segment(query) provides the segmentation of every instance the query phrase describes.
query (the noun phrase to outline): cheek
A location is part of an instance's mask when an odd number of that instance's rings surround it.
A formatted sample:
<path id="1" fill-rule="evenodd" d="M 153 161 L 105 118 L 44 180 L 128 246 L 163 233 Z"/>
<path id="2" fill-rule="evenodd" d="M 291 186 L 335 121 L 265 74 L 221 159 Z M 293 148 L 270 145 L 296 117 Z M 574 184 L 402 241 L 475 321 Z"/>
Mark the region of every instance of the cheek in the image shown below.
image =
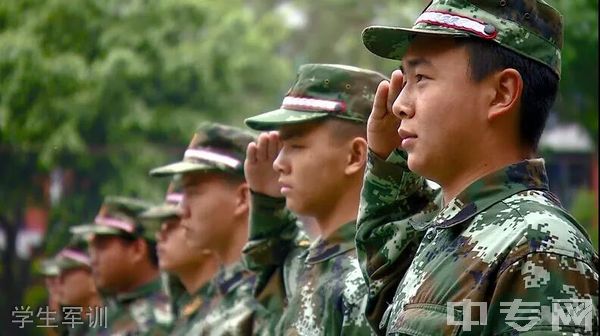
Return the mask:
<path id="1" fill-rule="evenodd" d="M 183 232 L 174 232 L 167 242 L 165 246 L 165 255 L 170 259 L 180 259 L 182 254 L 183 254 L 187 247 L 186 242 L 185 231 L 181 230 Z"/>
<path id="2" fill-rule="evenodd" d="M 116 274 L 120 273 L 122 269 L 124 269 L 128 267 L 127 263 L 130 259 L 127 249 L 119 248 L 121 247 L 117 245 L 115 245 L 103 252 L 102 259 L 102 266 L 112 277 Z"/>
<path id="3" fill-rule="evenodd" d="M 321 153 L 317 152 L 313 149 L 306 149 L 302 154 L 295 157 L 292 163 L 293 167 L 292 171 L 296 177 L 294 182 L 299 184 L 293 187 L 299 188 L 304 190 L 309 189 L 313 189 L 315 185 L 319 185 L 319 183 L 325 179 L 324 172 L 326 168 L 326 164 L 323 160 Z"/>

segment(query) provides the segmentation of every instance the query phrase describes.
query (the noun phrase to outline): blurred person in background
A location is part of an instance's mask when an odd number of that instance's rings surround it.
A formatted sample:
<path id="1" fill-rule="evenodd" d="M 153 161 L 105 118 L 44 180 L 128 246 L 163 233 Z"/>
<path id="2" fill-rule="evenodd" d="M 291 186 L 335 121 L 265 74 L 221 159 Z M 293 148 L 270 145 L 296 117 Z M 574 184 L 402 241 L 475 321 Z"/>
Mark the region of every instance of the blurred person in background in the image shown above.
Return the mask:
<path id="1" fill-rule="evenodd" d="M 57 320 L 59 320 L 61 315 L 60 298 L 59 274 L 60 274 L 59 268 L 56 262 L 56 256 L 41 260 L 40 274 L 44 277 L 45 288 L 48 294 L 48 310 L 52 312 L 56 312 Z M 59 327 L 55 328 L 47 328 L 47 335 L 59 335 Z"/>
<path id="2" fill-rule="evenodd" d="M 85 335 L 91 332 L 90 318 L 95 318 L 96 314 L 96 310 L 102 306 L 101 296 L 97 290 L 92 274 L 91 265 L 91 259 L 87 251 L 87 243 L 79 236 L 75 236 L 73 240 L 64 248 L 60 251 L 56 257 L 56 262 L 59 269 L 59 300 L 62 307 L 62 319 L 60 327 L 63 335 Z"/>
<path id="3" fill-rule="evenodd" d="M 99 290 L 107 294 L 105 299 L 107 307 L 107 327 L 93 330 L 101 335 L 124 334 L 142 334 L 165 335 L 169 333 L 173 320 L 169 298 L 162 287 L 155 247 L 155 235 L 156 231 L 141 223 L 139 215 L 150 207 L 149 203 L 133 198 L 109 196 L 105 199 L 93 224 L 73 227 L 72 232 L 78 235 L 88 236 L 93 278 Z"/>
<path id="4" fill-rule="evenodd" d="M 249 191 L 244 176 L 243 166 L 246 145 L 255 139 L 253 134 L 235 127 L 214 123 L 204 123 L 198 128 L 184 154 L 182 161 L 153 169 L 150 173 L 153 176 L 170 176 L 181 174 L 183 192 L 181 224 L 185 230 L 188 245 L 194 249 L 214 251 L 220 265 L 220 269 L 214 281 L 217 293 L 202 318 L 189 329 L 189 335 L 209 334 L 214 335 L 269 335 L 268 325 L 264 324 L 268 313 L 261 303 L 253 297 L 253 290 L 256 278 L 242 263 L 241 254 L 248 234 Z"/>
<path id="5" fill-rule="evenodd" d="M 180 204 L 183 198 L 180 188 L 181 182 L 179 178 L 174 178 L 168 188 L 164 203 L 153 207 L 144 212 L 140 216 L 145 223 L 149 223 L 153 221 L 160 223 L 160 230 L 156 233 L 157 241 L 157 250 L 160 270 L 168 273 L 167 281 L 173 304 L 174 314 L 176 318 L 171 335 L 186 335 L 195 324 L 202 320 L 211 301 L 215 294 L 216 289 L 212 281 L 218 269 L 218 261 L 213 251 L 190 247 L 186 241 L 186 231 L 182 224 Z"/>

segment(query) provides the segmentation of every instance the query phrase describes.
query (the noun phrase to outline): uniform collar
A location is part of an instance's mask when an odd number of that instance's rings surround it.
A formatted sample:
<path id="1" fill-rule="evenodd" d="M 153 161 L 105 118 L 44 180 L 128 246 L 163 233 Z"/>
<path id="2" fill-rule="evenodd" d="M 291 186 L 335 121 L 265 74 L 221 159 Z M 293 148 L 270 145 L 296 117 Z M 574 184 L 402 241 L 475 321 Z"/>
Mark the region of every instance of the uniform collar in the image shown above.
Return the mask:
<path id="1" fill-rule="evenodd" d="M 236 288 L 242 284 L 246 282 L 253 282 L 255 278 L 253 274 L 249 272 L 242 262 L 238 262 L 230 266 L 221 268 L 216 277 L 215 278 L 215 286 L 223 296 L 224 295 L 232 291 Z"/>
<path id="2" fill-rule="evenodd" d="M 306 258 L 305 261 L 309 264 L 314 264 L 326 261 L 332 258 L 355 248 L 356 221 L 354 220 L 343 225 L 326 238 L 319 237 L 311 244 L 306 253 L 301 256 Z"/>
<path id="3" fill-rule="evenodd" d="M 145 284 L 138 287 L 131 292 L 118 294 L 116 296 L 116 300 L 121 303 L 127 303 L 143 297 L 147 297 L 153 294 L 162 290 L 161 281 L 160 277 L 158 276 L 151 281 Z"/>
<path id="4" fill-rule="evenodd" d="M 185 298 L 179 301 L 178 305 L 179 309 L 179 315 L 183 317 L 187 317 L 191 315 L 195 312 L 206 303 L 204 299 L 211 297 L 214 292 L 214 288 L 213 283 L 209 281 L 203 285 L 193 294 L 185 294 Z"/>
<path id="5" fill-rule="evenodd" d="M 474 182 L 444 207 L 427 226 L 444 229 L 449 228 L 469 220 L 489 207 L 510 196 L 526 190 L 539 190 L 548 191 L 548 182 L 543 159 L 532 159 L 522 161 L 508 166 L 495 172 L 491 173 Z"/>

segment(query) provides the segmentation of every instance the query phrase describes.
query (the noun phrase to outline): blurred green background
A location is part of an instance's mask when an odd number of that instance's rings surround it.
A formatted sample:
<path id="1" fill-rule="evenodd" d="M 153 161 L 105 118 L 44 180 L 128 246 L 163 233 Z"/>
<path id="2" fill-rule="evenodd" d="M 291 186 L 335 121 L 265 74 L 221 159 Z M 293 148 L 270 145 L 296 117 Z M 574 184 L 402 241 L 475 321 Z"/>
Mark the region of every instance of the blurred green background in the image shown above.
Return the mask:
<path id="1" fill-rule="evenodd" d="M 420 0 L 391 1 L 323 0 L 319 1 L 233 0 L 223 1 L 189 0 L 0 0 L 0 254 L 0 330 L 9 334 L 42 333 L 39 329 L 16 330 L 10 314 L 15 305 L 41 306 L 46 298 L 41 278 L 36 272 L 40 257 L 54 254 L 67 240 L 68 227 L 90 221 L 105 194 L 140 196 L 158 202 L 165 192 L 167 181 L 148 178 L 149 169 L 180 157 L 197 124 L 206 119 L 242 125 L 243 118 L 278 107 L 299 66 L 304 63 L 341 63 L 369 68 L 388 74 L 398 66 L 397 62 L 382 59 L 367 52 L 360 40 L 361 29 L 371 24 L 411 25 L 427 2 Z M 562 12 L 566 24 L 560 94 L 542 142 L 541 153 L 546 158 L 552 188 L 593 237 L 596 249 L 598 245 L 597 140 L 598 134 L 598 40 L 596 0 L 548 0 Z"/>

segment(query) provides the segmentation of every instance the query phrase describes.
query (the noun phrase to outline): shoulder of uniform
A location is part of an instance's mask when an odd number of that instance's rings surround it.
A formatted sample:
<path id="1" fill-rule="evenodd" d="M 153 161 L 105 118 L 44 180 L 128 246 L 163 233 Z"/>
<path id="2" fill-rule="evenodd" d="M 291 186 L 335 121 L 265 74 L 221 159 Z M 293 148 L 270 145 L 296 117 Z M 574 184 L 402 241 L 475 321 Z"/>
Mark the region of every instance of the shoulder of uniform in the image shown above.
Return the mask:
<path id="1" fill-rule="evenodd" d="M 503 202 L 511 211 L 509 215 L 499 217 L 516 232 L 518 240 L 515 249 L 528 253 L 537 252 L 558 254 L 587 260 L 591 260 L 595 252 L 583 227 L 547 192 L 536 190 L 529 190 L 506 198 Z M 523 245 L 528 247 L 522 250 Z"/>

